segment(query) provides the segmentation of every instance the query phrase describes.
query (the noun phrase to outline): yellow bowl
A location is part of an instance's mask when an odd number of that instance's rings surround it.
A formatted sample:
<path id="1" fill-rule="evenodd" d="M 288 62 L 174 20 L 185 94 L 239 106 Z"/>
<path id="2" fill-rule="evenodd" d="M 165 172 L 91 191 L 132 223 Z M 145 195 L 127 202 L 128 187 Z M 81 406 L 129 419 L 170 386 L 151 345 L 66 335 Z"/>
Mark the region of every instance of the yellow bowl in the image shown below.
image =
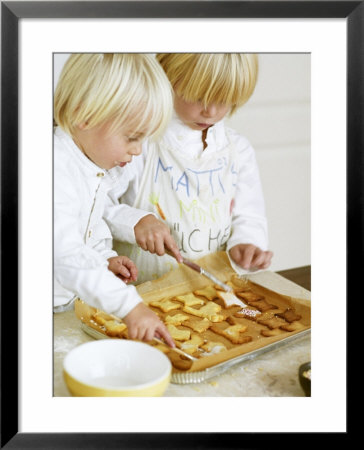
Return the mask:
<path id="1" fill-rule="evenodd" d="M 172 367 L 168 358 L 160 351 L 144 343 L 126 340 L 107 339 L 85 343 L 70 351 L 66 356 L 63 363 L 63 373 L 66 384 L 72 396 L 103 397 L 128 396 L 141 396 L 145 397 L 154 396 L 161 396 L 167 388 L 170 381 Z"/>

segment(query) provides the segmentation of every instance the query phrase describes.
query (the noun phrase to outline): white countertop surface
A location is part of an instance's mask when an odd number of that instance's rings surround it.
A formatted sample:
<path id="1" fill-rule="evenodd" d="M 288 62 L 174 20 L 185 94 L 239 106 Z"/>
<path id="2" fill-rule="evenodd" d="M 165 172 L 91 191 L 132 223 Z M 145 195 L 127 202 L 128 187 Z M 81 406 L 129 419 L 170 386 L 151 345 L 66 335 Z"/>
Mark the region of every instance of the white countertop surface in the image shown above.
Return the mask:
<path id="1" fill-rule="evenodd" d="M 167 397 L 213 397 L 217 396 L 230 397 L 303 397 L 304 393 L 299 383 L 298 370 L 300 365 L 311 360 L 311 342 L 310 335 L 306 336 L 285 346 L 263 354 L 253 359 L 242 362 L 219 375 L 200 383 L 183 385 L 171 383 L 163 395 Z M 54 390 L 53 395 L 57 397 L 66 397 L 70 395 L 64 382 L 62 372 L 63 359 L 70 350 L 79 345 L 94 339 L 81 331 L 80 322 L 72 310 L 61 313 L 54 314 Z M 251 280 L 277 292 L 297 298 L 311 299 L 310 292 L 292 282 L 273 272 L 267 271 L 249 276 Z"/>

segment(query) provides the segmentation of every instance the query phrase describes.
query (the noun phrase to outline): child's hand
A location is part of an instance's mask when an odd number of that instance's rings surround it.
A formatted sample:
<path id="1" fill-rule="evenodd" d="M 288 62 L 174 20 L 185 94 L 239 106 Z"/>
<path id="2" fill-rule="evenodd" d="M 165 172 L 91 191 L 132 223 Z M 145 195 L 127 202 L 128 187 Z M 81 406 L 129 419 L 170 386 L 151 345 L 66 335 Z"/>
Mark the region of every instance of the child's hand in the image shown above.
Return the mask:
<path id="1" fill-rule="evenodd" d="M 171 347 L 175 347 L 175 344 L 166 327 L 156 314 L 143 303 L 139 303 L 136 307 L 131 310 L 123 319 L 128 328 L 128 334 L 129 338 L 147 341 L 151 341 L 155 337 L 164 339 L 167 344 Z"/>
<path id="2" fill-rule="evenodd" d="M 229 254 L 233 261 L 244 269 L 249 270 L 254 270 L 265 269 L 269 267 L 273 253 L 270 251 L 263 251 L 259 248 L 251 244 L 238 244 L 233 247 L 229 250 Z"/>
<path id="3" fill-rule="evenodd" d="M 137 280 L 137 275 L 138 273 L 137 268 L 131 260 L 125 256 L 115 256 L 117 257 L 112 257 L 108 259 L 109 264 L 108 269 L 121 279 L 123 282 L 128 283 Z"/>
<path id="4" fill-rule="evenodd" d="M 144 250 L 154 254 L 155 253 L 160 256 L 165 254 L 167 249 L 176 258 L 177 262 L 182 263 L 182 258 L 177 245 L 170 232 L 169 228 L 164 223 L 157 219 L 152 215 L 148 215 L 144 217 L 135 225 L 134 230 L 137 244 Z"/>

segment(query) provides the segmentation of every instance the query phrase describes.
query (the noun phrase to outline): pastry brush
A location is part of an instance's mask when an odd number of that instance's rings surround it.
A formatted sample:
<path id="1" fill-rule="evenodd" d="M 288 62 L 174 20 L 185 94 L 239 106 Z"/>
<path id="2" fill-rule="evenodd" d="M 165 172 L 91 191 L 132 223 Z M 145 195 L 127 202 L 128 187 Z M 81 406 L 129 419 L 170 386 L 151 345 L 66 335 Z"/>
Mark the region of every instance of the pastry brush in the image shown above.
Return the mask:
<path id="1" fill-rule="evenodd" d="M 221 287 L 225 292 L 228 292 L 233 293 L 233 291 L 232 287 L 224 283 L 212 274 L 204 269 L 200 266 L 193 262 L 185 258 L 183 258 L 183 264 L 187 266 L 193 270 L 208 278 L 212 281 L 217 285 Z"/>

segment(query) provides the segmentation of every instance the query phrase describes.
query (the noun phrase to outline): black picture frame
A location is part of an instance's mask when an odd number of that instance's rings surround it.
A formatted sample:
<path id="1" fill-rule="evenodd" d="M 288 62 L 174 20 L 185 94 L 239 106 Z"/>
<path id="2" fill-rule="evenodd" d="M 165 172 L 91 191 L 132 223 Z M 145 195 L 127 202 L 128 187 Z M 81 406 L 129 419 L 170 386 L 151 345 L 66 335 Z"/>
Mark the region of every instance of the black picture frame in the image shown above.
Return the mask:
<path id="1" fill-rule="evenodd" d="M 11 341 L 7 336 L 8 326 L 7 317 L 18 317 L 18 257 L 20 249 L 18 243 L 18 119 L 18 20 L 25 18 L 248 18 L 345 18 L 347 23 L 347 225 L 347 300 L 355 293 L 364 272 L 363 257 L 364 171 L 364 1 L 158 1 L 135 1 L 109 2 L 95 1 L 49 2 L 45 1 L 9 2 L 1 2 L 1 211 L 1 448 L 23 449 L 27 448 L 42 449 L 76 449 L 116 448 L 120 449 L 153 448 L 199 448 L 259 448 L 263 439 L 268 441 L 268 434 L 240 433 L 107 433 L 107 437 L 100 433 L 20 433 L 18 429 L 18 343 L 13 329 Z M 337 433 L 336 444 L 346 437 L 349 433 Z M 303 436 L 300 440 L 300 445 L 310 442 Z"/>

